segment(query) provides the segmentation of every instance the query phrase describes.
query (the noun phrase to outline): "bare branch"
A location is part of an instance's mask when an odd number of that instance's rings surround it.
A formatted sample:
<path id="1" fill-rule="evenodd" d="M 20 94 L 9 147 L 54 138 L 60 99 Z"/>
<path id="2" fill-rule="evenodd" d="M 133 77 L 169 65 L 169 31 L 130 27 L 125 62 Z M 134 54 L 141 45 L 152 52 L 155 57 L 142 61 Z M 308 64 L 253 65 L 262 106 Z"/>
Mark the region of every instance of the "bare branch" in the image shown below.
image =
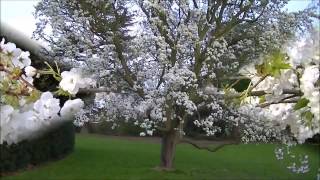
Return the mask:
<path id="1" fill-rule="evenodd" d="M 300 90 L 294 89 L 283 89 L 282 94 L 292 94 L 298 96 L 302 96 L 303 94 Z M 248 94 L 251 96 L 260 96 L 268 94 L 271 94 L 264 91 L 252 91 Z"/>
<path id="2" fill-rule="evenodd" d="M 197 0 L 192 0 L 194 5 L 194 7 L 198 9 L 199 7 L 196 1 Z"/>
<path id="3" fill-rule="evenodd" d="M 165 66 L 163 69 L 158 83 L 156 89 L 160 89 L 159 88 L 163 81 L 164 80 L 163 77 L 165 74 Z"/>
<path id="4" fill-rule="evenodd" d="M 221 98 L 221 99 L 225 98 L 228 99 L 239 98 L 243 95 L 240 93 L 229 95 L 224 95 L 212 93 L 211 95 L 213 95 L 217 97 L 217 98 Z M 303 94 L 300 90 L 294 89 L 283 89 L 282 94 L 290 94 L 298 96 L 302 96 Z M 261 90 L 257 91 L 252 91 L 246 95 L 250 96 L 262 96 L 267 94 L 271 94 L 271 93 Z"/>
<path id="5" fill-rule="evenodd" d="M 294 94 L 286 97 L 285 97 L 278 101 L 269 102 L 265 103 L 259 105 L 259 107 L 264 108 L 273 104 L 289 103 L 297 103 L 298 101 L 298 99 L 291 99 L 299 96 L 295 94 Z"/>
<path id="6" fill-rule="evenodd" d="M 78 93 L 83 94 L 89 94 L 96 93 L 107 92 L 107 93 L 112 91 L 108 88 L 82 88 L 84 89 L 80 89 Z"/>
<path id="7" fill-rule="evenodd" d="M 240 143 L 238 142 L 232 142 L 220 144 L 212 148 L 211 148 L 207 146 L 202 146 L 196 142 L 192 140 L 188 139 L 183 139 L 179 141 L 182 143 L 186 143 L 191 145 L 198 149 L 202 150 L 206 150 L 210 152 L 215 152 L 224 147 L 228 145 L 235 145 Z"/>

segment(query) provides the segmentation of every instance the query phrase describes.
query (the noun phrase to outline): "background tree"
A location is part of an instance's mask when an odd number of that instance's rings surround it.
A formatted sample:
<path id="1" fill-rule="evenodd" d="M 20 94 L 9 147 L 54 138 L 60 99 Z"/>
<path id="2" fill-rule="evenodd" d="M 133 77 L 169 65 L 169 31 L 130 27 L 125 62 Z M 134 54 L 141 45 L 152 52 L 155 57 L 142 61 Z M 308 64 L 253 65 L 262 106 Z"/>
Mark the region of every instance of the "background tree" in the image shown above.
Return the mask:
<path id="1" fill-rule="evenodd" d="M 35 15 L 39 21 L 34 36 L 46 40 L 50 49 L 49 56 L 60 61 L 85 68 L 96 76 L 101 87 L 96 89 L 84 90 L 88 92 L 108 92 L 97 95 L 96 101 L 105 108 L 105 114 L 114 122 L 121 117 L 133 122 L 146 130 L 140 135 L 152 135 L 154 131 L 161 131 L 162 137 L 161 162 L 160 166 L 165 169 L 172 169 L 176 145 L 184 134 L 185 126 L 189 120 L 205 131 L 209 135 L 213 135 L 222 129 L 214 124 L 217 120 L 222 120 L 229 124 L 229 127 L 238 126 L 242 132 L 252 132 L 246 140 L 262 140 L 266 141 L 282 137 L 283 130 L 261 120 L 257 121 L 249 116 L 237 111 L 237 106 L 229 105 L 220 97 L 225 93 L 221 89 L 231 82 L 238 74 L 239 69 L 245 65 L 262 60 L 266 55 L 276 52 L 288 39 L 293 38 L 295 32 L 308 29 L 311 25 L 310 17 L 315 9 L 311 7 L 299 13 L 288 13 L 282 10 L 288 1 L 258 0 L 220 0 L 216 1 L 206 0 L 181 0 L 159 1 L 151 0 L 147 1 L 137 0 L 98 1 L 87 0 L 73 1 L 43 0 L 37 5 Z M 254 85 L 250 85 L 249 89 L 251 96 Z M 53 31 L 46 34 L 48 26 Z M 189 142 L 196 147 L 202 148 L 193 142 Z"/>

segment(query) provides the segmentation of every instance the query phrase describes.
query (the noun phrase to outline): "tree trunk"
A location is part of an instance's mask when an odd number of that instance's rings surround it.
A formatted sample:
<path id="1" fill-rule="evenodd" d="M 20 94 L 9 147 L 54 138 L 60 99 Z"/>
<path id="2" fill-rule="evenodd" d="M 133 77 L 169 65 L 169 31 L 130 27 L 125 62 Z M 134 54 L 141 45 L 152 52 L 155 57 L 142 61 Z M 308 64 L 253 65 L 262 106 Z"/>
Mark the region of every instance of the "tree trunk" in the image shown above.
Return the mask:
<path id="1" fill-rule="evenodd" d="M 173 167 L 173 163 L 175 155 L 176 146 L 177 142 L 177 132 L 174 130 L 171 131 L 166 133 L 165 133 L 162 138 L 161 143 L 161 161 L 160 168 L 164 170 L 171 170 Z"/>

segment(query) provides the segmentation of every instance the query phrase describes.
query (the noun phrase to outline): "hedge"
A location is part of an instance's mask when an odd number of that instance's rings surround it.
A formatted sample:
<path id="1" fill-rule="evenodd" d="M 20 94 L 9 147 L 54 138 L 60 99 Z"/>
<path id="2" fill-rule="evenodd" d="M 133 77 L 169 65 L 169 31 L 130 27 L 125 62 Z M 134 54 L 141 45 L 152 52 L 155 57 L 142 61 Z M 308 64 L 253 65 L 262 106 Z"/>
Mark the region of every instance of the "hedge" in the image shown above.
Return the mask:
<path id="1" fill-rule="evenodd" d="M 22 141 L 17 144 L 10 145 L 6 144 L 0 144 L 0 176 L 6 173 L 15 171 L 19 169 L 25 168 L 30 165 L 34 166 L 45 162 L 62 158 L 74 150 L 75 136 L 73 123 L 69 121 L 53 128 L 35 139 Z M 47 67 L 45 63 L 46 60 L 49 64 L 54 65 L 52 59 L 45 54 L 43 54 L 41 45 L 37 42 L 29 38 L 13 28 L 3 24 L 1 24 L 0 31 L 0 39 L 5 38 L 6 42 L 14 42 L 20 49 L 30 52 L 30 57 L 32 60 L 32 66 L 38 69 L 42 69 Z M 40 78 L 34 79 L 34 86 L 39 90 L 43 92 L 48 91 L 54 92 L 59 82 L 49 75 L 44 75 Z M 61 71 L 70 69 L 72 68 L 63 64 L 58 64 Z M 58 97 L 62 105 L 68 98 Z"/>
<path id="2" fill-rule="evenodd" d="M 22 141 L 17 144 L 13 144 L 9 145 L 5 143 L 0 145 L 0 175 L 4 175 L 6 173 L 15 171 L 19 169 L 25 168 L 31 165 L 32 166 L 38 165 L 42 163 L 54 160 L 60 159 L 73 151 L 74 147 L 75 139 L 75 135 L 73 123 L 70 121 L 61 124 L 50 130 L 41 136 L 37 138 L 30 140 L 26 140 Z"/>

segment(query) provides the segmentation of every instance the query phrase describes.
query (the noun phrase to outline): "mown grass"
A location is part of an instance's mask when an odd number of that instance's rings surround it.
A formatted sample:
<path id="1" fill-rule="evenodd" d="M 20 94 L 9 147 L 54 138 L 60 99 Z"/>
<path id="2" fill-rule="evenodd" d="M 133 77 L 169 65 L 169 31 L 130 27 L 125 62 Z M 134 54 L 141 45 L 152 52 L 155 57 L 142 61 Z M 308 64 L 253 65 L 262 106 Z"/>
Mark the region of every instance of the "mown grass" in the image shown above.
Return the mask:
<path id="1" fill-rule="evenodd" d="M 122 140 L 105 137 L 89 135 L 78 135 L 76 138 L 76 145 L 74 153 L 62 160 L 49 163 L 31 170 L 20 172 L 13 176 L 3 177 L 3 180 L 17 179 L 36 180 L 64 179 L 69 180 L 83 180 L 87 179 L 102 180 L 115 180 L 119 179 L 138 180 L 187 180 L 191 179 L 198 180 L 206 180 L 241 179 L 269 179 L 291 179 L 315 180 L 320 161 L 320 145 L 305 145 L 294 148 L 296 153 L 307 154 L 309 155 L 311 166 L 311 171 L 305 174 L 298 175 L 289 172 L 286 167 L 288 162 L 276 160 L 274 153 L 275 144 L 256 144 L 228 146 L 214 153 L 196 149 L 191 146 L 186 144 L 182 144 L 178 146 L 176 155 L 175 164 L 176 170 L 171 172 L 162 172 L 152 169 L 159 164 L 160 145 L 156 143 Z"/>

